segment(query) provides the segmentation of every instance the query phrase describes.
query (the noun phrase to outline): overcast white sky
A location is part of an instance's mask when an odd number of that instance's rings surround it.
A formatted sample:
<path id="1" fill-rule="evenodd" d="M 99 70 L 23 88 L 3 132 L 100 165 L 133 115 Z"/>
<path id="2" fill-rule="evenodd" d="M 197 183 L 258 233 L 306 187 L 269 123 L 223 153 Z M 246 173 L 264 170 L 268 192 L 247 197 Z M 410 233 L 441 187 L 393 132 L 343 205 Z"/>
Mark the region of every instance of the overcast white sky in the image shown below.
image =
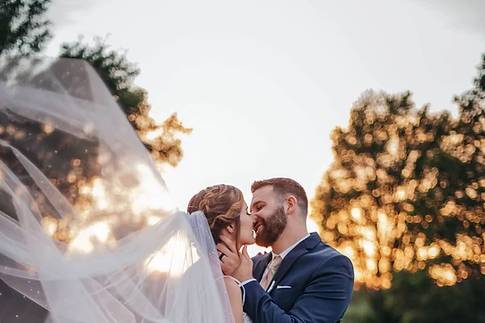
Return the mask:
<path id="1" fill-rule="evenodd" d="M 61 42 L 76 40 L 80 34 L 90 41 L 94 36 L 107 37 L 114 49 L 125 49 L 129 60 L 138 63 L 141 73 L 135 83 L 147 89 L 155 118 L 161 120 L 176 111 L 185 125 L 194 128 L 193 134 L 182 138 L 185 156 L 177 168 L 168 170 L 164 176 L 177 205 L 183 209 L 191 195 L 208 185 L 226 183 L 241 187 L 250 201 L 249 188 L 253 180 L 277 176 L 291 177 L 302 183 L 311 197 L 332 157 L 330 133 L 335 126 L 347 124 L 351 105 L 363 91 L 369 88 L 391 92 L 412 91 L 417 105 L 431 103 L 433 110 L 452 109 L 451 97 L 469 88 L 481 55 L 485 50 L 485 0 L 427 1 L 203 1 L 54 0 L 50 15 L 54 23 L 55 36 L 48 49 L 49 55 L 56 56 Z"/>

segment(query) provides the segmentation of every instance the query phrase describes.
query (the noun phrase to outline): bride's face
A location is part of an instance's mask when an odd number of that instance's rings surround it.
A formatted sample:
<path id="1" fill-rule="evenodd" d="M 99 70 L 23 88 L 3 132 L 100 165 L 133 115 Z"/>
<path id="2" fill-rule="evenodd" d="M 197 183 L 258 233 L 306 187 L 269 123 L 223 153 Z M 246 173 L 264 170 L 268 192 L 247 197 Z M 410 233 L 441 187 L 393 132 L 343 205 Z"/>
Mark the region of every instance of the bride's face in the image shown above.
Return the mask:
<path id="1" fill-rule="evenodd" d="M 247 244 L 251 244 L 255 243 L 254 236 L 254 231 L 253 227 L 254 223 L 254 219 L 253 215 L 248 212 L 248 208 L 246 203 L 244 202 L 241 210 L 240 217 L 240 242 L 242 245 Z"/>

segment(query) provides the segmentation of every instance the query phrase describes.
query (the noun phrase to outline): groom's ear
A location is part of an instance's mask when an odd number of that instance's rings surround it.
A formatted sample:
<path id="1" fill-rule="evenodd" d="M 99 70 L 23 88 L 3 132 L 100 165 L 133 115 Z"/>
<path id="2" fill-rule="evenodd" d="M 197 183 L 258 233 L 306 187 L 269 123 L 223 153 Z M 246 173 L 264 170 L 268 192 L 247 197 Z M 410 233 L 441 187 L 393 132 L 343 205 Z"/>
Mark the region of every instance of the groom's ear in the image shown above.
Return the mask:
<path id="1" fill-rule="evenodd" d="M 297 200 L 295 196 L 291 195 L 289 195 L 286 200 L 287 208 L 287 214 L 291 214 L 295 212 L 297 207 Z"/>

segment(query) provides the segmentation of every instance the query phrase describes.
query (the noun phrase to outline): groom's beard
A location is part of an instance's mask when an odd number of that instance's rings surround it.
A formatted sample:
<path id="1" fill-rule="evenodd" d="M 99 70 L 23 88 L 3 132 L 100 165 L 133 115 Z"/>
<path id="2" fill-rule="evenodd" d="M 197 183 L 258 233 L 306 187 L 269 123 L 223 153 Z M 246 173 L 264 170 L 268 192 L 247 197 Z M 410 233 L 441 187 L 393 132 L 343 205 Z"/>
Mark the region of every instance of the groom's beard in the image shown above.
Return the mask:
<path id="1" fill-rule="evenodd" d="M 284 207 L 280 207 L 268 218 L 265 220 L 261 220 L 263 223 L 263 227 L 260 233 L 256 235 L 255 241 L 257 245 L 267 247 L 273 244 L 279 237 L 285 228 L 287 224 L 287 217 L 284 211 Z"/>

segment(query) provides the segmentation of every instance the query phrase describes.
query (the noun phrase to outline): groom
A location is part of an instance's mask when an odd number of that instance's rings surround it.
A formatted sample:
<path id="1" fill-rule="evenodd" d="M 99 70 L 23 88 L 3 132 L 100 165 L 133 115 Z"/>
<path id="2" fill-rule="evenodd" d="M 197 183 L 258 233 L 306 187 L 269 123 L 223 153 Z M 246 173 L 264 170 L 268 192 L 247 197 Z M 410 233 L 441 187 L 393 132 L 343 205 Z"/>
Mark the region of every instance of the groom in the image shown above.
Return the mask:
<path id="1" fill-rule="evenodd" d="M 224 238 L 225 243 L 218 244 L 218 248 L 224 255 L 220 261 L 224 273 L 233 276 L 242 282 L 245 293 L 243 309 L 254 323 L 285 322 L 339 322 L 350 303 L 354 278 L 352 265 L 349 259 L 321 241 L 317 233 L 308 233 L 306 227 L 308 202 L 306 194 L 302 186 L 292 179 L 284 178 L 273 178 L 254 182 L 251 188 L 253 196 L 250 208 L 255 219 L 256 243 L 261 246 L 272 248 L 272 252 L 254 257 L 252 261 L 245 251 L 241 256 L 230 240 Z"/>

